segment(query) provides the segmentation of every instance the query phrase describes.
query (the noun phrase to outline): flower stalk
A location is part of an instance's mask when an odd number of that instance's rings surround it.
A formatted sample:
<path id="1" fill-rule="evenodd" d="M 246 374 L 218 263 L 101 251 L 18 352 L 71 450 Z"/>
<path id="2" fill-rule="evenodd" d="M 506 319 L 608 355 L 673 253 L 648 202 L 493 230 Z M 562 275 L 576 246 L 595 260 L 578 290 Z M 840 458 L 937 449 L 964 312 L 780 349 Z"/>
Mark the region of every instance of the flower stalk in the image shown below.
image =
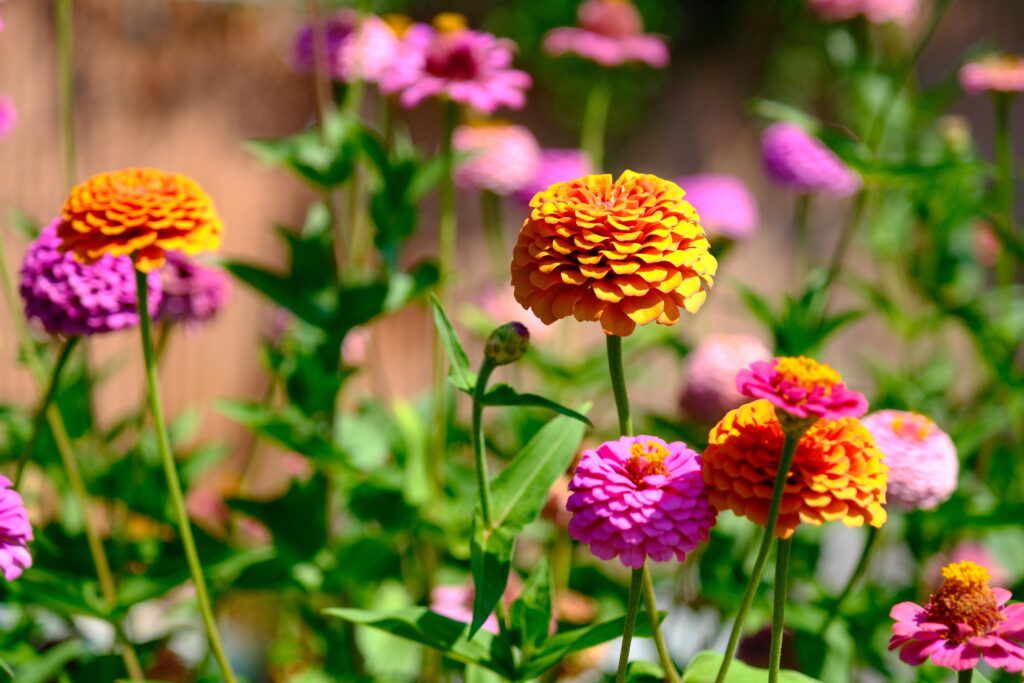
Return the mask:
<path id="1" fill-rule="evenodd" d="M 501 195 L 485 189 L 481 194 L 481 203 L 482 219 L 488 248 L 496 281 L 501 282 L 507 282 L 509 276 L 509 249 L 505 235 Z"/>
<path id="2" fill-rule="evenodd" d="M 642 568 L 632 570 L 630 588 L 622 642 L 616 676 L 615 683 L 625 683 L 629 657 L 630 648 L 641 597 L 644 572 Z"/>
<path id="3" fill-rule="evenodd" d="M 781 661 L 782 646 L 784 635 L 784 615 L 788 592 L 790 559 L 793 541 L 791 537 L 778 540 L 777 549 L 776 568 L 773 603 L 771 638 L 769 662 L 769 683 L 777 683 Z"/>
<path id="4" fill-rule="evenodd" d="M 1006 93 L 994 93 L 996 119 L 995 126 L 996 185 L 998 220 L 1002 226 L 1001 234 L 1015 237 L 1014 220 L 1014 167 L 1010 115 L 1014 94 Z M 1006 286 L 1014 283 L 1016 275 L 1016 263 L 1013 255 L 1008 248 L 1002 248 L 997 263 L 996 273 L 999 284 Z"/>
<path id="5" fill-rule="evenodd" d="M 581 148 L 589 156 L 593 169 L 597 172 L 602 171 L 607 122 L 612 93 L 611 87 L 607 80 L 602 78 L 595 82 L 588 95 L 584 108 L 581 131 Z"/>

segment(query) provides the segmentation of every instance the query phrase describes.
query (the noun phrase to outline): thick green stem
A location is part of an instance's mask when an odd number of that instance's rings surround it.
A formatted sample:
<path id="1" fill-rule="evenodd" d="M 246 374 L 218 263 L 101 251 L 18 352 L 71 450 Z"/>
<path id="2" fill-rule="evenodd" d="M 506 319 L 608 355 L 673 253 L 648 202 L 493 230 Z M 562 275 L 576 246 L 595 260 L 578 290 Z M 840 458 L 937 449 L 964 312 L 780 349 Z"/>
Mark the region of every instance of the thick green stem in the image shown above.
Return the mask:
<path id="1" fill-rule="evenodd" d="M 999 234 L 1015 238 L 1014 195 L 1014 180 L 1013 147 L 1011 134 L 1010 115 L 1014 95 L 1007 93 L 996 93 L 994 99 L 996 118 L 996 128 L 995 151 L 997 175 L 997 184 L 996 189 L 998 214 L 996 220 L 1000 225 Z M 1006 286 L 1013 284 L 1016 278 L 1016 262 L 1014 256 L 1008 248 L 1003 248 L 1000 253 L 996 271 L 999 284 Z"/>
<path id="2" fill-rule="evenodd" d="M 506 239 L 503 221 L 502 196 L 485 189 L 481 194 L 481 201 L 482 219 L 489 253 L 496 281 L 500 283 L 507 283 L 510 277 L 510 266 L 511 256 Z"/>
<path id="3" fill-rule="evenodd" d="M 771 641 L 769 663 L 769 683 L 777 683 L 780 665 L 785 624 L 785 610 L 788 593 L 790 560 L 792 547 L 792 537 L 784 539 L 780 539 L 777 546 L 776 570 L 773 603 Z"/>
<path id="4" fill-rule="evenodd" d="M 619 430 L 622 436 L 632 436 L 633 430 L 627 389 L 625 379 L 622 357 L 622 338 L 615 335 L 606 335 L 606 342 L 608 363 L 615 402 L 617 410 L 619 425 Z"/>
<path id="5" fill-rule="evenodd" d="M 472 437 L 475 460 L 478 489 L 484 526 L 489 530 L 492 528 L 493 508 L 487 464 L 483 422 L 482 418 L 483 410 L 483 399 L 490 376 L 496 366 L 490 358 L 485 356 L 479 371 L 473 397 L 472 418 Z"/>
<path id="6" fill-rule="evenodd" d="M 610 85 L 605 79 L 598 79 L 591 88 L 584 109 L 581 131 L 581 149 L 589 156 L 594 172 L 599 172 L 603 169 L 606 127 L 612 92 Z"/>
<path id="7" fill-rule="evenodd" d="M 973 669 L 964 670 L 958 671 L 957 675 L 957 679 L 958 683 L 971 683 L 973 676 Z"/>
<path id="8" fill-rule="evenodd" d="M 136 269 L 137 302 L 147 385 L 147 399 L 157 439 L 158 449 L 190 572 L 195 588 L 200 611 L 209 641 L 210 648 L 220 668 L 224 681 L 232 683 L 236 680 L 220 638 L 201 562 L 195 544 L 181 486 L 164 419 L 152 334 L 152 323 L 148 308 L 148 287 L 146 274 Z"/>
<path id="9" fill-rule="evenodd" d="M 642 568 L 632 570 L 631 583 L 627 606 L 624 629 L 616 678 L 616 683 L 625 683 L 632 638 L 641 597 L 644 572 Z"/>
<path id="10" fill-rule="evenodd" d="M 846 585 L 835 600 L 818 631 L 819 637 L 823 637 L 831 623 L 841 614 L 841 610 L 846 600 L 866 573 L 880 534 L 880 529 L 875 527 L 868 527 L 868 535 L 858 562 Z"/>
<path id="11" fill-rule="evenodd" d="M 768 516 L 758 553 L 733 626 L 727 646 L 715 683 L 724 683 L 739 641 L 745 620 L 763 573 L 774 537 L 786 481 L 802 432 L 791 431 L 786 434 L 772 495 Z"/>
<path id="12" fill-rule="evenodd" d="M 56 0 L 57 53 L 60 120 L 61 128 L 61 147 L 63 172 L 66 189 L 70 190 L 75 185 L 76 171 L 76 145 L 75 122 L 74 82 L 73 27 L 73 0 Z"/>
<path id="13" fill-rule="evenodd" d="M 652 623 L 654 641 L 665 676 L 668 683 L 679 683 L 679 677 L 674 664 L 669 654 L 660 628 L 653 628 L 658 619 L 658 613 L 653 584 L 648 566 L 645 561 L 643 568 L 643 586 L 645 609 Z"/>

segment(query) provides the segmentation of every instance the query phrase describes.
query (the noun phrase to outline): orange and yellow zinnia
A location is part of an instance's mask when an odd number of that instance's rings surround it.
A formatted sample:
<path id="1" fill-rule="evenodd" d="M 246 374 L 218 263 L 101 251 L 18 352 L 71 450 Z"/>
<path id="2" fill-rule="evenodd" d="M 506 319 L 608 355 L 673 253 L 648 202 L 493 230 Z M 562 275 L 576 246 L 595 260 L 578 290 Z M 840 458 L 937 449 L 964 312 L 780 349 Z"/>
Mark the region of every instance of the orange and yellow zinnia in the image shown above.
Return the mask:
<path id="1" fill-rule="evenodd" d="M 593 175 L 555 184 L 532 198 L 530 214 L 520 230 L 511 268 L 515 299 L 547 324 L 572 315 L 579 321 L 599 321 L 607 335 L 628 336 L 637 326 L 653 322 L 670 326 L 678 321 L 681 308 L 694 314 L 706 300 L 717 266 L 695 209 L 683 198 L 685 193 L 677 184 L 655 176 L 626 171 L 615 182 L 610 175 Z"/>
<path id="2" fill-rule="evenodd" d="M 189 255 L 218 249 L 223 227 L 209 195 L 190 177 L 150 168 L 131 168 L 96 175 L 73 188 L 62 209 L 62 220 L 58 228 L 62 251 L 73 252 L 78 260 L 87 264 L 95 263 L 105 254 L 132 256 L 138 269 L 145 272 L 164 265 L 166 250 L 179 251 Z"/>
<path id="3" fill-rule="evenodd" d="M 886 520 L 885 497 L 888 470 L 870 432 L 855 418 L 820 419 L 809 428 L 799 441 L 791 469 L 788 473 L 775 534 L 782 538 L 789 538 L 801 522 L 817 525 L 836 519 L 853 528 L 867 524 L 880 528 Z M 709 444 L 702 457 L 703 478 L 709 487 L 709 500 L 719 511 L 727 509 L 760 525 L 767 523 L 774 484 L 784 440 L 784 435 L 774 407 L 768 400 L 759 399 L 730 412 L 710 431 Z"/>

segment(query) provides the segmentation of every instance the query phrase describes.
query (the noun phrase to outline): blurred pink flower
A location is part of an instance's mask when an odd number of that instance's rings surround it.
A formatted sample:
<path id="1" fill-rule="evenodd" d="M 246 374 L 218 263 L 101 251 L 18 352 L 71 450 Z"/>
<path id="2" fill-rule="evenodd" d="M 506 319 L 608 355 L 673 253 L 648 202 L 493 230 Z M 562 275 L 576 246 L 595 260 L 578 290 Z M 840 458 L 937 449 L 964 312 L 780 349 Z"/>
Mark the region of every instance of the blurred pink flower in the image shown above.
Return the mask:
<path id="1" fill-rule="evenodd" d="M 455 181 L 461 188 L 473 190 L 487 190 L 504 196 L 520 189 L 531 181 L 535 174 L 540 158 L 540 148 L 535 137 L 526 127 L 498 121 L 490 121 L 463 125 L 456 128 L 453 139 L 454 150 L 464 155 L 456 168 Z"/>
<path id="2" fill-rule="evenodd" d="M 549 339 L 554 331 L 554 327 L 544 324 L 530 309 L 525 309 L 515 300 L 512 289 L 508 287 L 499 289 L 492 287 L 487 287 L 479 299 L 478 304 L 484 312 L 498 324 L 509 322 L 518 322 L 526 326 L 531 339 L 534 343 Z"/>
<path id="3" fill-rule="evenodd" d="M 766 399 L 776 407 L 788 414 L 801 419 L 813 417 L 829 420 L 844 418 L 858 418 L 866 412 L 868 403 L 863 394 L 848 389 L 837 372 L 829 366 L 812 359 L 801 357 L 776 357 L 769 362 L 757 361 L 738 373 L 736 380 L 738 391 L 745 396 L 754 399 Z M 784 414 L 779 413 L 780 420 Z"/>
<path id="4" fill-rule="evenodd" d="M 833 152 L 820 141 L 794 123 L 780 122 L 771 125 L 764 131 L 761 144 L 764 167 L 770 178 L 778 184 L 790 188 L 799 193 L 806 194 L 820 192 L 837 197 L 849 196 L 861 188 L 861 179 Z"/>
<path id="5" fill-rule="evenodd" d="M 1001 564 L 1000 564 L 983 543 L 968 540 L 958 543 L 951 551 L 937 555 L 929 560 L 925 569 L 925 580 L 928 586 L 938 588 L 942 581 L 942 567 L 951 563 L 969 561 L 989 569 L 992 582 L 1003 585 L 1012 579 L 1010 572 Z"/>
<path id="6" fill-rule="evenodd" d="M 747 335 L 713 334 L 701 342 L 686 358 L 686 383 L 680 401 L 683 412 L 699 422 L 715 423 L 729 411 L 740 406 L 748 400 L 737 390 L 736 375 L 756 361 L 769 361 L 772 357 L 771 351 L 757 338 Z"/>
<path id="7" fill-rule="evenodd" d="M 33 532 L 24 503 L 19 493 L 14 489 L 11 481 L 4 476 L 0 476 L 0 570 L 6 581 L 12 581 L 20 577 L 24 570 L 32 566 L 32 558 L 26 545 L 33 540 Z"/>
<path id="8" fill-rule="evenodd" d="M 757 228 L 759 220 L 759 213 L 756 200 L 744 182 L 733 175 L 719 174 L 698 174 L 678 178 L 674 181 L 687 193 L 685 199 L 690 202 L 699 214 L 701 224 L 711 237 L 720 236 L 735 240 L 750 236 Z"/>
<path id="9" fill-rule="evenodd" d="M 1008 55 L 993 55 L 967 63 L 960 69 L 959 76 L 962 88 L 969 94 L 979 94 L 983 92 L 1024 92 L 1024 57 Z"/>
<path id="10" fill-rule="evenodd" d="M 390 26 L 377 16 L 367 14 L 361 18 L 357 11 L 343 9 L 333 14 L 324 21 L 324 30 L 327 72 L 332 79 L 345 81 L 360 80 L 378 83 L 391 68 L 399 49 L 399 37 Z M 294 48 L 295 67 L 299 72 L 308 73 L 313 71 L 316 40 L 312 26 L 306 23 L 297 35 Z"/>
<path id="11" fill-rule="evenodd" d="M 6 138 L 13 130 L 17 122 L 17 111 L 12 100 L 6 96 L 0 96 L 0 140 Z"/>
<path id="12" fill-rule="evenodd" d="M 902 25 L 907 25 L 913 22 L 920 10 L 920 0 L 809 0 L 810 8 L 820 17 L 826 20 L 835 21 L 851 19 L 859 15 L 863 16 L 871 23 L 879 24 L 892 21 Z"/>
<path id="13" fill-rule="evenodd" d="M 614 67 L 630 61 L 643 62 L 659 69 L 667 66 L 670 54 L 664 37 L 643 33 L 642 17 L 631 0 L 587 0 L 579 6 L 578 15 L 579 27 L 561 27 L 548 32 L 544 39 L 544 50 L 555 56 L 572 53 L 607 67 Z"/>
<path id="14" fill-rule="evenodd" d="M 342 345 L 342 356 L 345 364 L 354 367 L 360 366 L 365 362 L 367 358 L 372 335 L 371 330 L 365 327 L 356 327 L 349 331 L 346 336 Z"/>
<path id="15" fill-rule="evenodd" d="M 554 184 L 582 177 L 594 173 L 594 169 L 586 153 L 579 149 L 542 148 L 540 153 L 533 177 L 519 190 L 514 194 L 515 198 L 524 204 L 528 206 L 533 196 Z"/>
<path id="16" fill-rule="evenodd" d="M 179 252 L 168 252 L 166 263 L 159 271 L 163 294 L 156 314 L 157 318 L 166 322 L 183 323 L 189 329 L 194 329 L 213 318 L 227 302 L 231 292 L 231 279 L 225 271 L 207 266 L 198 260 Z"/>
<path id="17" fill-rule="evenodd" d="M 444 585 L 434 587 L 431 593 L 430 609 L 440 615 L 468 624 L 472 622 L 472 607 L 475 594 L 471 579 L 465 583 L 458 585 Z M 511 572 L 503 597 L 506 602 L 514 601 L 522 593 L 522 581 L 515 572 Z M 483 624 L 482 628 L 495 634 L 499 633 L 499 626 L 496 616 L 492 613 Z"/>

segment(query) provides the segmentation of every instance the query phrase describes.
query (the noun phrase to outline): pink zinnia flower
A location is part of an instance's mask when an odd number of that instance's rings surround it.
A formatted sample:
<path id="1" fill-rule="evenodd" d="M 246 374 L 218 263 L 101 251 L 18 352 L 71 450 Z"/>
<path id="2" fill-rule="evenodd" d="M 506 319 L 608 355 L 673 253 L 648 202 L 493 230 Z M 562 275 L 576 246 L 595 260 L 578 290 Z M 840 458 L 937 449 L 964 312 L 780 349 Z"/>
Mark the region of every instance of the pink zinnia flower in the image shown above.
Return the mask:
<path id="1" fill-rule="evenodd" d="M 12 100 L 8 97 L 4 96 L 0 96 L 0 140 L 6 138 L 13 130 L 17 122 L 17 111 Z"/>
<path id="2" fill-rule="evenodd" d="M 436 29 L 419 23 L 411 27 L 404 34 L 398 57 L 381 82 L 382 92 L 389 93 L 401 91 L 400 102 L 404 107 L 413 107 L 430 97 L 442 96 L 490 114 L 501 106 L 517 109 L 525 105 L 525 91 L 533 84 L 530 75 L 511 66 L 516 46 L 511 40 L 496 37 L 492 34 L 468 29 L 460 15 L 441 14 L 435 21 Z"/>
<path id="3" fill-rule="evenodd" d="M 713 334 L 706 338 L 686 357 L 686 384 L 679 403 L 683 412 L 700 422 L 715 423 L 729 411 L 745 403 L 747 399 L 738 391 L 736 381 L 737 374 L 756 361 L 766 361 L 772 358 L 772 352 L 757 338 L 747 335 Z"/>
<path id="4" fill-rule="evenodd" d="M 327 72 L 332 79 L 345 81 L 360 80 L 379 82 L 390 69 L 399 49 L 399 37 L 390 26 L 377 16 L 371 15 L 360 16 L 358 12 L 351 10 L 340 10 L 326 19 L 323 26 Z M 305 24 L 297 35 L 294 48 L 295 69 L 305 74 L 314 69 L 316 38 L 311 24 Z"/>
<path id="5" fill-rule="evenodd" d="M 985 58 L 967 63 L 961 68 L 959 75 L 961 86 L 969 94 L 979 94 L 983 92 L 994 92 L 1015 93 L 1024 92 L 1024 57 L 1012 55 L 992 55 Z"/>
<path id="6" fill-rule="evenodd" d="M 781 122 L 769 126 L 764 132 L 761 145 L 763 162 L 766 172 L 773 181 L 802 194 L 820 192 L 837 197 L 849 196 L 859 190 L 861 185 L 861 177 L 847 167 L 831 150 L 796 124 Z"/>
<path id="7" fill-rule="evenodd" d="M 540 157 L 540 148 L 535 137 L 527 127 L 497 121 L 461 125 L 454 131 L 453 148 L 464 156 L 455 170 L 455 181 L 461 188 L 473 190 L 487 190 L 501 195 L 505 195 L 518 190 L 530 182 L 536 172 Z"/>
<path id="8" fill-rule="evenodd" d="M 606 442 L 597 448 L 584 451 L 570 486 L 573 493 L 565 506 L 573 515 L 568 531 L 574 539 L 590 545 L 591 552 L 600 559 L 608 560 L 618 556 L 625 566 L 639 569 L 647 558 L 660 562 L 676 558 L 680 561 L 699 543 L 707 540 L 717 514 L 708 501 L 701 470 L 701 457 L 681 442 L 668 443 L 653 436 L 637 436 Z"/>
<path id="9" fill-rule="evenodd" d="M 206 266 L 199 261 L 180 252 L 168 252 L 166 264 L 159 270 L 163 293 L 156 317 L 164 322 L 183 323 L 188 329 L 194 329 L 213 318 L 227 302 L 231 291 L 231 280 L 224 271 Z"/>
<path id="10" fill-rule="evenodd" d="M 711 236 L 720 236 L 735 240 L 750 236 L 756 230 L 759 219 L 758 207 L 755 198 L 743 181 L 734 176 L 723 174 L 698 174 L 679 178 L 674 181 L 686 192 L 686 200 L 690 202 L 700 215 L 701 223 Z"/>
<path id="11" fill-rule="evenodd" d="M 851 19 L 859 15 L 863 16 L 871 23 L 879 24 L 892 21 L 902 25 L 906 25 L 912 23 L 918 14 L 920 7 L 920 0 L 809 0 L 810 8 L 824 20 L 837 21 Z"/>
<path id="12" fill-rule="evenodd" d="M 847 389 L 839 374 L 829 366 L 803 356 L 797 357 L 776 357 L 771 362 L 757 361 L 737 374 L 737 390 L 744 396 L 754 399 L 766 399 L 777 408 L 796 418 L 821 418 L 832 420 L 849 417 L 858 418 L 867 411 L 867 402 L 863 394 Z"/>
<path id="13" fill-rule="evenodd" d="M 989 571 L 971 561 L 947 565 L 942 571 L 944 583 L 924 607 L 911 602 L 899 603 L 891 609 L 890 616 L 896 620 L 889 650 L 900 648 L 900 660 L 915 666 L 922 664 L 930 657 L 934 664 L 960 671 L 974 668 L 982 659 L 990 666 L 1012 673 L 1024 672 L 1024 604 L 1006 605 L 1012 593 L 1002 588 L 991 588 Z"/>
<path id="14" fill-rule="evenodd" d="M 653 67 L 662 68 L 668 64 L 669 52 L 665 39 L 660 36 L 643 33 L 642 17 L 630 0 L 586 0 L 578 9 L 579 28 L 563 27 L 552 30 L 544 37 L 544 49 L 554 56 L 571 53 L 609 67 L 614 67 L 630 61 L 644 62 Z"/>
<path id="15" fill-rule="evenodd" d="M 916 413 L 892 410 L 882 410 L 869 415 L 862 420 L 863 425 L 872 433 L 889 469 L 887 488 L 888 501 L 908 510 L 933 508 L 949 499 L 957 487 L 959 467 L 956 447 L 950 437 L 928 418 Z"/>
<path id="16" fill-rule="evenodd" d="M 579 149 L 567 149 L 545 148 L 540 151 L 539 160 L 532 178 L 519 190 L 514 194 L 517 200 L 527 205 L 536 194 L 547 189 L 554 184 L 589 175 L 595 172 L 588 156 L 585 152 Z"/>
<path id="17" fill-rule="evenodd" d="M 33 539 L 33 531 L 22 499 L 19 493 L 13 489 L 11 481 L 0 475 L 0 570 L 7 581 L 12 581 L 21 576 L 24 570 L 32 566 L 32 559 L 26 544 Z"/>

